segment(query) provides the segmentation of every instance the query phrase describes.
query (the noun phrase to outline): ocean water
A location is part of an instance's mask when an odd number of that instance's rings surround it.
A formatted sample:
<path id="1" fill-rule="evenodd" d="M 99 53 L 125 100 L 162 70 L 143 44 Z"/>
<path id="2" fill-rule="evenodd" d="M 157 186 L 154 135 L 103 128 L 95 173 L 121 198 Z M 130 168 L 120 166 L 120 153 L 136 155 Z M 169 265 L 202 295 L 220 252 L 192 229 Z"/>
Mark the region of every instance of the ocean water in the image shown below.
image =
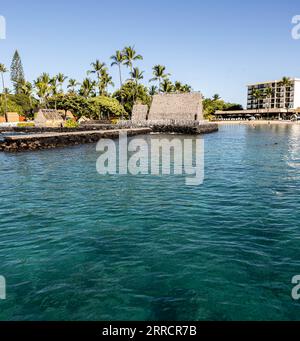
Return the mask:
<path id="1" fill-rule="evenodd" d="M 5 276 L 7 283 L 7 300 L 0 300 L 0 320 L 228 320 L 300 320 L 300 302 L 291 298 L 292 277 L 300 273 L 300 125 L 243 126 L 229 125 L 220 127 L 219 133 L 205 135 L 205 180 L 202 186 L 187 187 L 181 176 L 100 176 L 96 171 L 97 155 L 94 144 L 53 150 L 12 154 L 0 154 L 0 275 Z"/>

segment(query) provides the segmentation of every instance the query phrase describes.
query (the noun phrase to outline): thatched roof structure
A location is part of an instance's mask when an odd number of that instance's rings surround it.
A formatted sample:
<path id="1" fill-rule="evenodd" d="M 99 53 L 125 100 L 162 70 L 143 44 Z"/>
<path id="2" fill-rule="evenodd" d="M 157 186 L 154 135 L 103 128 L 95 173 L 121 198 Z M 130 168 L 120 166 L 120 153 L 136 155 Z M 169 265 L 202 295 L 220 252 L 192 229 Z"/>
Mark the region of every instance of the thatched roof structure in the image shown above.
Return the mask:
<path id="1" fill-rule="evenodd" d="M 169 94 L 163 94 L 155 95 L 153 99 L 149 114 L 149 120 L 153 121 L 160 120 L 188 121 L 199 121 L 203 120 L 203 115 L 202 94 L 194 92 L 196 93 Z"/>
<path id="2" fill-rule="evenodd" d="M 19 122 L 20 120 L 19 114 L 15 112 L 7 112 L 6 115 L 6 122 L 10 123 Z"/>
<path id="3" fill-rule="evenodd" d="M 133 107 L 132 114 L 132 119 L 130 119 L 134 122 L 139 122 L 146 121 L 148 118 L 148 112 L 149 110 L 147 105 L 137 104 L 136 103 Z"/>
<path id="4" fill-rule="evenodd" d="M 35 121 L 34 119 L 36 127 L 37 126 L 52 127 L 58 127 L 62 126 L 64 122 L 63 115 L 59 112 L 55 110 L 49 109 L 42 109 L 36 114 Z"/>

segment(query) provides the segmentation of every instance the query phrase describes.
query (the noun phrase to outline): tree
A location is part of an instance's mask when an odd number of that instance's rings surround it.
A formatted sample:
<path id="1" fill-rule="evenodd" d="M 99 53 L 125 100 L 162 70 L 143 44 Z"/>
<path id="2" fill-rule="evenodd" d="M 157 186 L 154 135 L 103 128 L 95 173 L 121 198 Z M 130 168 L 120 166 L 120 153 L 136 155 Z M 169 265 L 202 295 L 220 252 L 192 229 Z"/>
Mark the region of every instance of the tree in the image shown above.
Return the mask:
<path id="1" fill-rule="evenodd" d="M 151 101 L 151 97 L 149 95 L 148 90 L 144 85 L 140 84 L 137 85 L 135 81 L 130 80 L 125 83 L 124 83 L 122 87 L 113 94 L 114 99 L 115 98 L 121 102 L 122 97 L 124 100 L 124 107 L 127 113 L 131 116 L 133 105 L 134 105 L 135 101 L 139 101 L 143 104 L 148 105 L 150 105 Z"/>
<path id="2" fill-rule="evenodd" d="M 50 90 L 52 96 L 57 96 L 58 94 L 57 84 L 59 79 L 59 75 L 52 77 L 49 82 L 50 87 L 49 91 Z M 63 78 L 63 75 L 60 74 L 60 80 L 64 79 Z M 56 102 L 55 104 L 55 110 L 57 109 Z M 62 93 L 62 88 L 60 92 Z"/>
<path id="3" fill-rule="evenodd" d="M 104 96 L 99 96 L 87 100 L 92 106 L 92 118 L 97 119 L 102 119 L 104 118 L 109 119 L 113 117 L 120 117 L 127 116 L 126 112 L 123 107 L 119 102 L 117 99 Z"/>
<path id="4" fill-rule="evenodd" d="M 213 96 L 213 100 L 216 101 L 221 99 L 222 98 L 218 95 L 220 94 L 216 94 Z"/>
<path id="5" fill-rule="evenodd" d="M 67 87 L 68 88 L 70 93 L 75 94 L 76 90 L 75 92 L 75 88 L 79 85 L 81 84 L 77 82 L 76 79 L 69 79 L 69 83 Z"/>
<path id="6" fill-rule="evenodd" d="M 7 95 L 5 89 L 4 73 L 8 72 L 7 71 L 7 70 L 4 64 L 0 64 L 0 71 L 2 80 L 2 84 L 4 99 L 4 112 L 6 120 L 7 120 Z"/>
<path id="7" fill-rule="evenodd" d="M 54 98 L 49 98 L 49 107 L 52 108 L 55 104 L 55 100 L 57 103 L 57 108 L 66 111 L 70 110 L 77 118 L 84 116 L 93 119 L 108 118 L 115 117 L 119 117 L 126 114 L 126 113 L 123 107 L 116 99 L 103 96 L 94 97 L 90 98 L 85 98 L 81 96 L 74 94 L 69 93 L 65 95 L 63 94 L 59 94 Z"/>
<path id="8" fill-rule="evenodd" d="M 97 83 L 99 90 L 99 94 L 101 94 L 101 78 L 103 70 L 106 69 L 106 64 L 101 62 L 98 60 L 97 60 L 93 63 L 91 63 L 92 69 L 87 72 L 89 74 L 96 74 L 97 79 Z"/>
<path id="9" fill-rule="evenodd" d="M 271 105 L 271 98 L 272 98 L 274 94 L 274 89 L 273 91 L 272 87 L 267 87 L 265 90 L 264 94 L 267 99 L 268 103 L 268 112 L 270 111 Z"/>
<path id="10" fill-rule="evenodd" d="M 107 88 L 109 85 L 114 86 L 114 84 L 112 80 L 112 78 L 108 73 L 107 68 L 104 68 L 101 72 L 101 76 L 99 86 L 99 94 L 100 96 L 107 95 Z"/>
<path id="11" fill-rule="evenodd" d="M 182 91 L 184 93 L 191 93 L 192 91 L 192 87 L 190 85 L 186 84 L 184 86 L 183 84 Z"/>
<path id="12" fill-rule="evenodd" d="M 287 115 L 288 115 L 290 106 L 288 101 L 287 100 L 287 89 L 293 85 L 293 83 L 291 79 L 287 77 L 283 77 L 280 83 L 279 84 L 284 90 L 284 105 L 287 111 Z"/>
<path id="13" fill-rule="evenodd" d="M 181 82 L 177 81 L 175 81 L 174 85 L 174 89 L 176 93 L 178 93 L 182 92 L 183 86 Z"/>
<path id="14" fill-rule="evenodd" d="M 212 98 L 206 98 L 203 100 L 203 104 L 204 114 L 205 119 L 213 119 L 216 112 L 217 111 L 239 110 L 243 110 L 243 109 L 242 105 L 233 103 L 227 103 L 221 99 L 216 99 L 214 95 Z"/>
<path id="15" fill-rule="evenodd" d="M 20 115 L 24 115 L 24 111 L 22 107 L 15 102 L 14 97 L 16 95 L 7 95 L 7 99 L 5 103 L 5 101 L 1 101 L 0 104 L 0 111 L 3 112 L 16 112 Z M 7 115 L 5 115 L 5 116 L 7 120 Z"/>
<path id="16" fill-rule="evenodd" d="M 94 95 L 94 89 L 96 85 L 95 81 L 93 81 L 89 78 L 87 78 L 83 80 L 81 87 L 79 92 L 81 96 L 85 97 L 83 98 L 88 98 L 89 96 Z"/>
<path id="17" fill-rule="evenodd" d="M 149 95 L 152 96 L 156 95 L 158 93 L 158 89 L 157 86 L 152 85 L 152 86 L 149 87 Z"/>
<path id="18" fill-rule="evenodd" d="M 25 93 L 25 92 L 21 94 L 19 94 L 9 95 L 8 97 L 15 103 L 20 107 L 22 108 L 22 116 L 24 113 L 26 117 L 28 117 L 33 118 L 34 110 L 38 108 L 38 102 L 32 95 L 32 93 L 30 96 L 30 92 Z"/>
<path id="19" fill-rule="evenodd" d="M 121 51 L 117 50 L 114 56 L 113 54 L 110 58 L 113 62 L 111 63 L 111 67 L 116 66 L 118 66 L 119 72 L 120 86 L 121 88 L 123 84 L 122 81 L 122 76 L 121 67 L 125 60 L 124 55 Z"/>
<path id="20" fill-rule="evenodd" d="M 136 68 L 133 68 L 133 70 L 130 74 L 131 77 L 135 82 L 137 86 L 140 79 L 141 80 L 144 78 L 143 73 L 144 75 L 144 71 L 140 71 L 138 67 L 134 67 Z"/>
<path id="21" fill-rule="evenodd" d="M 144 71 L 140 71 L 138 67 L 134 67 L 136 68 L 133 68 L 132 72 L 130 72 L 131 79 L 135 81 L 136 85 L 136 89 L 137 89 L 139 81 L 140 80 L 142 80 L 144 78 L 143 73 L 144 75 Z M 136 94 L 134 97 L 134 101 L 136 98 Z"/>
<path id="22" fill-rule="evenodd" d="M 181 82 L 177 81 L 176 81 L 174 85 L 174 91 L 177 93 L 190 93 L 192 90 L 191 86 L 190 86 L 186 84 L 183 85 Z"/>
<path id="23" fill-rule="evenodd" d="M 154 78 L 150 79 L 150 82 L 154 81 L 158 81 L 158 87 L 160 93 L 161 85 L 162 81 L 170 76 L 170 74 L 166 73 L 165 74 L 166 68 L 166 67 L 162 65 L 155 65 L 153 68 L 153 72 Z"/>
<path id="24" fill-rule="evenodd" d="M 161 84 L 161 86 L 160 91 L 164 93 L 170 93 L 174 91 L 174 87 L 172 83 L 169 79 L 165 78 Z"/>
<path id="25" fill-rule="evenodd" d="M 262 100 L 264 96 L 264 94 L 262 90 L 256 89 L 255 89 L 252 94 L 252 95 L 255 100 L 257 106 L 256 110 L 257 108 L 257 114 L 259 114 L 260 99 L 261 100 Z"/>
<path id="26" fill-rule="evenodd" d="M 30 108 L 29 109 L 25 109 L 26 112 L 30 112 L 31 113 L 33 106 L 33 85 L 29 82 L 24 82 L 21 88 L 21 92 L 20 96 L 23 95 L 28 98 Z M 22 104 L 24 104 L 25 101 L 24 100 Z"/>
<path id="27" fill-rule="evenodd" d="M 137 54 L 134 48 L 135 47 L 130 46 L 126 46 L 123 51 L 124 59 L 124 63 L 126 66 L 130 68 L 130 71 L 132 75 L 133 69 L 133 62 L 139 60 L 143 60 L 143 59 L 142 55 Z"/>
<path id="28" fill-rule="evenodd" d="M 43 73 L 42 75 L 37 78 L 38 79 L 34 81 L 34 88 L 35 86 L 37 96 L 39 97 L 41 106 L 45 106 L 47 109 L 47 99 L 52 91 L 50 81 L 51 81 L 50 77 L 48 73 Z"/>
<path id="29" fill-rule="evenodd" d="M 60 86 L 60 93 L 63 93 L 63 84 L 67 79 L 68 77 L 63 74 L 64 73 L 59 73 L 57 76 L 57 80 Z"/>
<path id="30" fill-rule="evenodd" d="M 21 92 L 21 87 L 25 80 L 24 72 L 21 59 L 19 54 L 17 50 L 16 50 L 13 57 L 11 67 L 11 80 L 13 84 L 16 95 L 17 94 Z"/>

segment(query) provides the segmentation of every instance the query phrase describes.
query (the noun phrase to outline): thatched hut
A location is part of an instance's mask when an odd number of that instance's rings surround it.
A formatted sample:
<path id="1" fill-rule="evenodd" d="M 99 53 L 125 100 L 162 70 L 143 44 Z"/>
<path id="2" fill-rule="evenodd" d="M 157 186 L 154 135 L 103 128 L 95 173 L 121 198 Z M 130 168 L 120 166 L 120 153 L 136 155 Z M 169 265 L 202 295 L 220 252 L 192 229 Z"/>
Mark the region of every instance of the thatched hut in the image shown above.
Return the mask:
<path id="1" fill-rule="evenodd" d="M 150 121 L 160 121 L 164 120 L 173 121 L 203 121 L 203 112 L 202 97 L 201 93 L 195 92 L 196 93 L 168 94 L 160 94 L 154 96 L 148 117 Z"/>
<path id="2" fill-rule="evenodd" d="M 146 121 L 148 118 L 148 113 L 149 109 L 147 105 L 137 104 L 136 103 L 133 107 L 132 114 L 132 118 L 130 119 L 134 122 L 139 122 Z"/>
<path id="3" fill-rule="evenodd" d="M 41 109 L 36 115 L 34 122 L 37 127 L 62 127 L 64 123 L 64 119 L 61 113 L 55 110 L 49 109 Z"/>
<path id="4" fill-rule="evenodd" d="M 6 115 L 6 122 L 11 123 L 19 122 L 20 121 L 20 117 L 18 113 L 14 112 L 7 112 Z"/>

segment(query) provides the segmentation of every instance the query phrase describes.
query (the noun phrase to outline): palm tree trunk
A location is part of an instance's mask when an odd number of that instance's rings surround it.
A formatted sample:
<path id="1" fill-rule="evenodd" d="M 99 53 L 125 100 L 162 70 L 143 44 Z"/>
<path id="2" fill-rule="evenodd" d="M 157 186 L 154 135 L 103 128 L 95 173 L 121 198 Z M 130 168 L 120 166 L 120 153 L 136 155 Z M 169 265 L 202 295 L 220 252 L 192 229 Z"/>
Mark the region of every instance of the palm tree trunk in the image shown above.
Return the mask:
<path id="1" fill-rule="evenodd" d="M 119 65 L 119 71 L 120 85 L 121 89 L 122 88 L 122 84 L 123 86 L 122 81 L 122 75 L 121 70 L 121 66 L 119 63 L 118 67 Z"/>
<path id="2" fill-rule="evenodd" d="M 124 106 L 124 101 L 123 97 L 122 88 L 123 84 L 122 79 L 121 64 L 119 63 L 118 65 L 119 69 L 119 73 L 120 85 L 120 89 L 121 101 L 121 105 Z M 123 120 L 123 114 L 122 112 L 121 120 Z"/>
<path id="3" fill-rule="evenodd" d="M 1 74 L 2 78 L 2 82 L 3 90 L 5 105 L 5 118 L 7 122 L 7 98 L 5 90 L 5 86 L 3 72 Z"/>

